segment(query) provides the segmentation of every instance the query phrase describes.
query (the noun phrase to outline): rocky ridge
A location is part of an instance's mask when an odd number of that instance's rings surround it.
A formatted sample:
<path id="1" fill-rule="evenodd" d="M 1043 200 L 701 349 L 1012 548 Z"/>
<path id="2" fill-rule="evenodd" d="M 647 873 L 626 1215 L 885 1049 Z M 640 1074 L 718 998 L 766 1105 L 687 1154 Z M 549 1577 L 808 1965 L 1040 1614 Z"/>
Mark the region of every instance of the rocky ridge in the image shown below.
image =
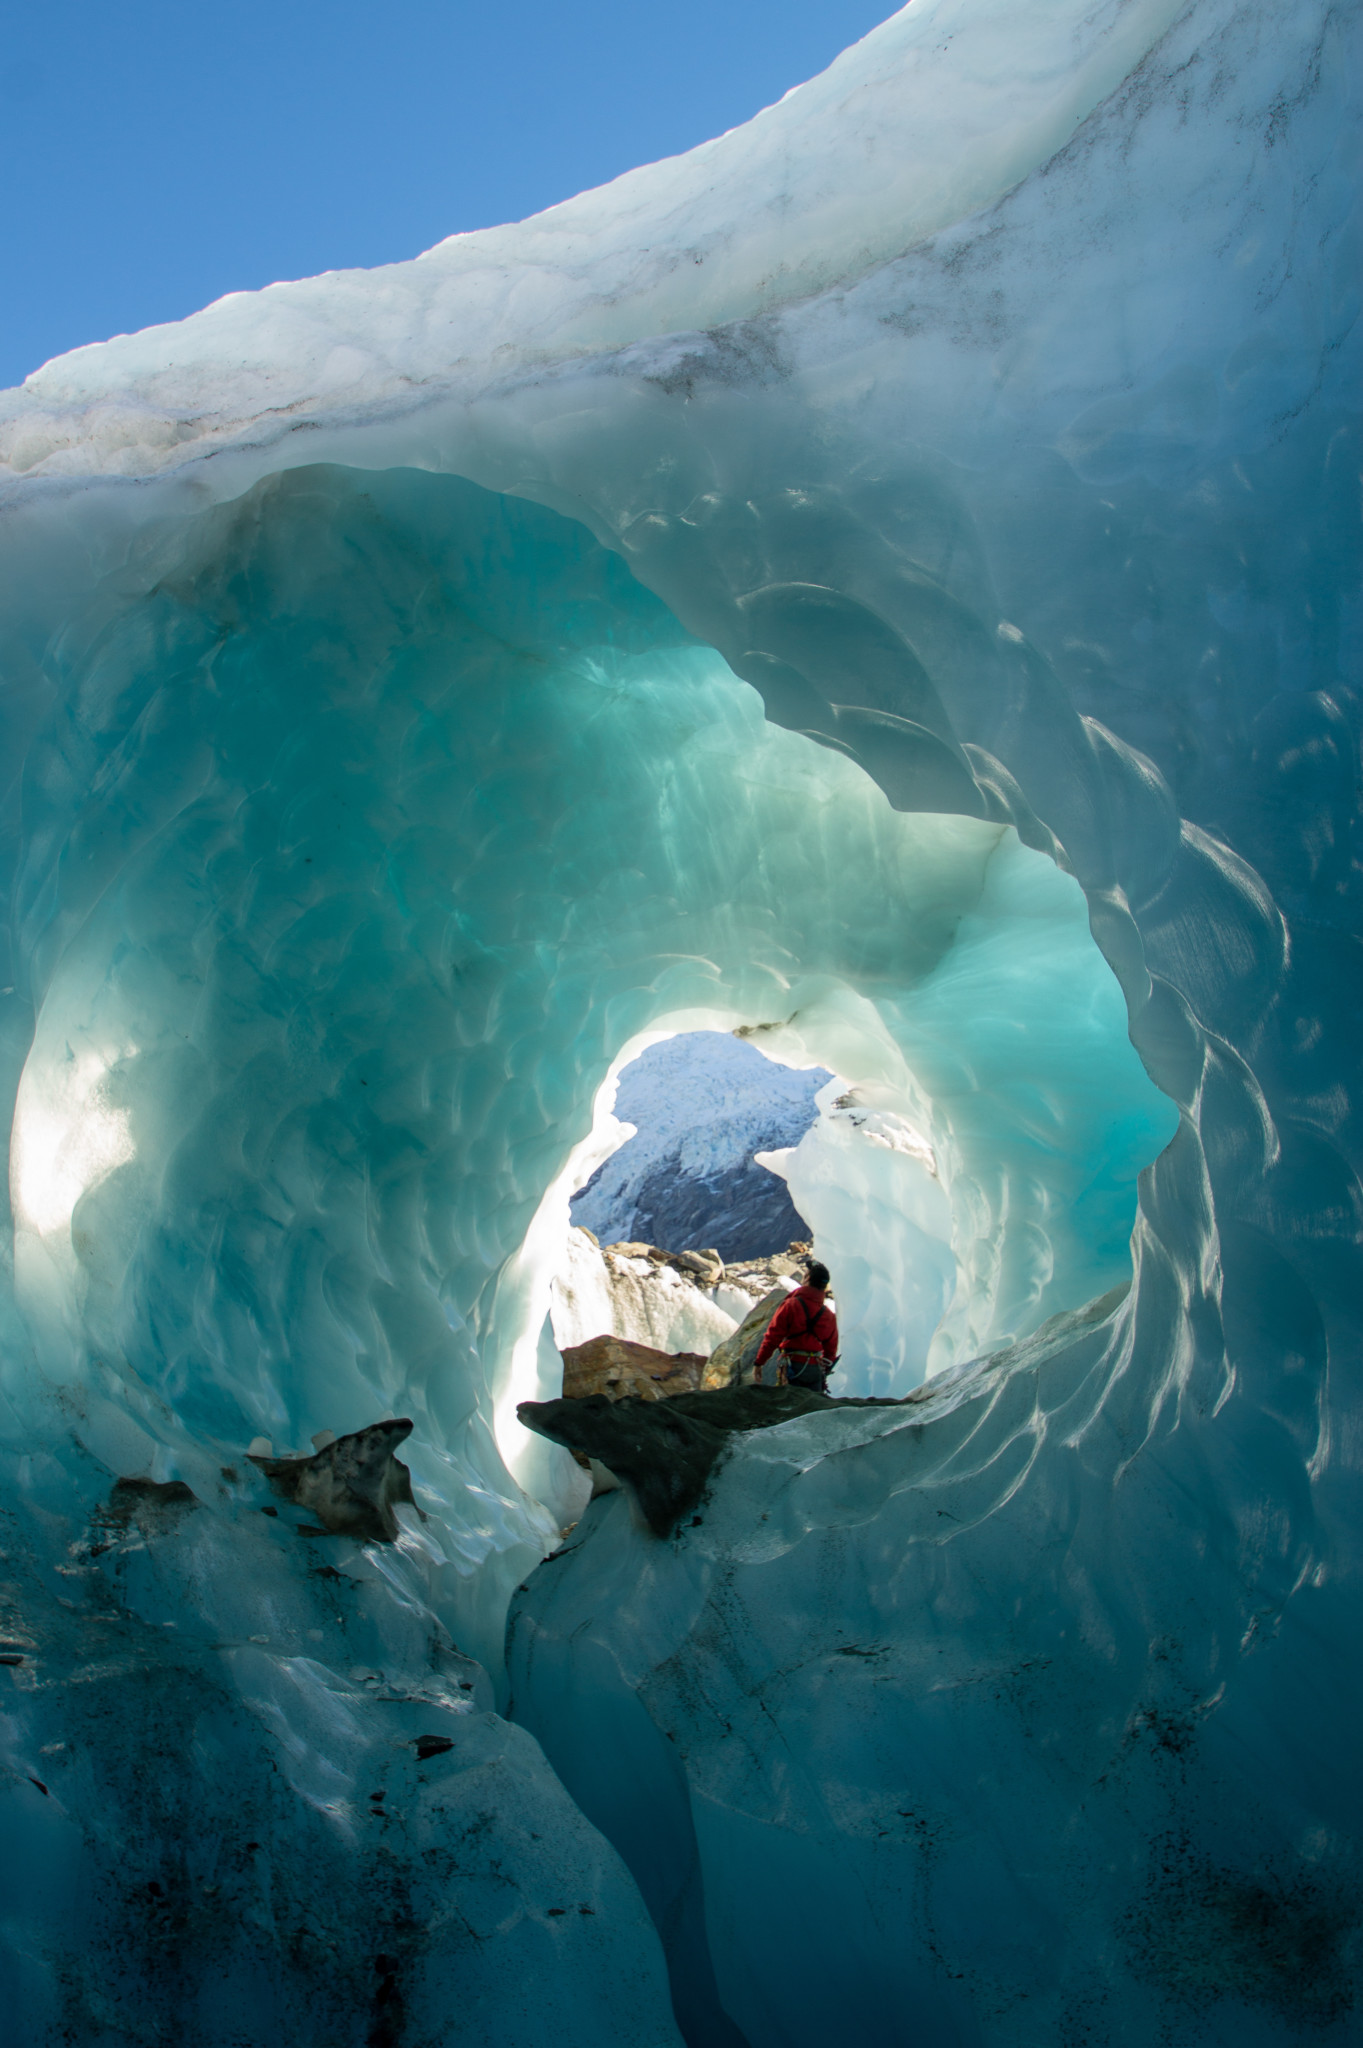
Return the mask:
<path id="1" fill-rule="evenodd" d="M 565 1360 L 608 1338 L 649 1352 L 652 1362 L 641 1370 L 650 1383 L 674 1370 L 657 1360 L 698 1357 L 705 1371 L 691 1385 L 728 1386 L 750 1364 L 762 1331 L 782 1296 L 801 1280 L 812 1247 L 805 1241 L 792 1241 L 784 1252 L 726 1264 L 712 1248 L 669 1250 L 637 1240 L 598 1246 L 590 1232 L 579 1226 L 571 1230 L 566 1267 L 553 1284 L 551 1316 L 556 1343 Z M 750 1327 L 757 1310 L 764 1310 L 759 1326 Z M 596 1369 L 574 1363 L 573 1374 Z M 583 1391 L 606 1391 L 595 1384 Z"/>

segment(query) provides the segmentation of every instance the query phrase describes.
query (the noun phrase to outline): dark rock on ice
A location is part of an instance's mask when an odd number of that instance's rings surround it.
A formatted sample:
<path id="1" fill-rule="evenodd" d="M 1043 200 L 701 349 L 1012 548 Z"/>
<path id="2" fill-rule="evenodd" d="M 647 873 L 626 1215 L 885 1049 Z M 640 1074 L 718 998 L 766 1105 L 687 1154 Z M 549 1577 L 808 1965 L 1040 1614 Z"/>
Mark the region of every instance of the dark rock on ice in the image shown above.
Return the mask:
<path id="1" fill-rule="evenodd" d="M 841 1400 L 796 1387 L 758 1388 L 748 1386 L 712 1392 L 684 1393 L 667 1400 L 632 1397 L 614 1401 L 603 1395 L 544 1403 L 522 1402 L 516 1412 L 525 1427 L 604 1466 L 631 1489 L 651 1530 L 662 1538 L 700 1501 L 714 1466 L 732 1433 L 772 1427 L 798 1417 L 831 1408 L 900 1405 L 891 1400 Z"/>
<path id="2" fill-rule="evenodd" d="M 400 1532 L 394 1509 L 397 1504 L 415 1505 L 408 1470 L 393 1453 L 413 1430 L 411 1419 L 384 1421 L 338 1439 L 309 1458 L 281 1459 L 248 1454 L 279 1496 L 312 1513 L 327 1533 L 351 1536 L 362 1542 L 394 1542 Z"/>
<path id="3" fill-rule="evenodd" d="M 184 1481 L 159 1482 L 145 1477 L 125 1477 L 117 1480 L 112 1488 L 107 1506 L 97 1519 L 110 1529 L 122 1532 L 134 1525 L 143 1536 L 165 1534 L 186 1513 L 199 1506 L 198 1498 Z"/>
<path id="4" fill-rule="evenodd" d="M 454 1745 L 451 1739 L 443 1736 L 427 1734 L 422 1734 L 415 1739 L 415 1745 L 418 1761 L 424 1762 L 433 1757 L 452 1750 Z"/>

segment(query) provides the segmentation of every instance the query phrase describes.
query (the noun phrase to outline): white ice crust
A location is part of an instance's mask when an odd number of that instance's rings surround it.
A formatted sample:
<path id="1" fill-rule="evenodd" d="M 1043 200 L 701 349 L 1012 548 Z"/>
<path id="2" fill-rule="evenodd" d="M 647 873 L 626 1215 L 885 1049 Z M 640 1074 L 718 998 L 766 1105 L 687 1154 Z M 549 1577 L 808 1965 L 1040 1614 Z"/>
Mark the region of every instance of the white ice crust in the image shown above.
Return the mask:
<path id="1" fill-rule="evenodd" d="M 184 321 L 79 349 L 46 365 L 0 402 L 0 474 L 152 476 L 212 450 L 277 442 L 291 430 L 399 412 L 451 390 L 466 398 L 535 364 L 622 346 L 645 337 L 744 320 L 853 279 L 1002 195 L 1053 154 L 1142 58 L 1178 11 L 1170 0 L 914 0 L 821 74 L 742 127 L 677 158 L 644 167 L 518 224 L 451 237 L 414 261 L 232 294 Z"/>

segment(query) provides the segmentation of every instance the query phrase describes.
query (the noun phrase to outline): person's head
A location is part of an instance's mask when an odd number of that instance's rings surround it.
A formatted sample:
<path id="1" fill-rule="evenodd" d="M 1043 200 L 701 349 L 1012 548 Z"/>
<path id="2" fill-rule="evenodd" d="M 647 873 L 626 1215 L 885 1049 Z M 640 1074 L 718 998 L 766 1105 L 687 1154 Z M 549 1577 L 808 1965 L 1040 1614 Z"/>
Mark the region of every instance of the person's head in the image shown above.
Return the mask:
<path id="1" fill-rule="evenodd" d="M 825 1291 L 829 1288 L 830 1277 L 828 1268 L 822 1263 L 818 1261 L 810 1261 L 807 1268 L 807 1280 L 809 1285 L 817 1289 Z"/>

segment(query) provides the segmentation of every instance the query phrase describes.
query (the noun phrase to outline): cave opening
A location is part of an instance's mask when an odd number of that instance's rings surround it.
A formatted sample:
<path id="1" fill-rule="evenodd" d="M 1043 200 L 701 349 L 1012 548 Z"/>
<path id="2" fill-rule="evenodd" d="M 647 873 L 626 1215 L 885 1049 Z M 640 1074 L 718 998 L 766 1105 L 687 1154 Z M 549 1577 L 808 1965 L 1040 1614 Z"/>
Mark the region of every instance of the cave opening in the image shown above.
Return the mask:
<path id="1" fill-rule="evenodd" d="M 767 1059 L 740 1034 L 688 1032 L 648 1045 L 621 1073 L 613 1114 L 630 1132 L 572 1199 L 572 1222 L 591 1231 L 601 1245 L 637 1241 L 671 1251 L 711 1249 L 726 1266 L 773 1256 L 810 1234 L 782 1179 L 754 1155 L 794 1149 L 817 1116 L 816 1093 L 834 1077 L 826 1068 L 792 1069 Z"/>

